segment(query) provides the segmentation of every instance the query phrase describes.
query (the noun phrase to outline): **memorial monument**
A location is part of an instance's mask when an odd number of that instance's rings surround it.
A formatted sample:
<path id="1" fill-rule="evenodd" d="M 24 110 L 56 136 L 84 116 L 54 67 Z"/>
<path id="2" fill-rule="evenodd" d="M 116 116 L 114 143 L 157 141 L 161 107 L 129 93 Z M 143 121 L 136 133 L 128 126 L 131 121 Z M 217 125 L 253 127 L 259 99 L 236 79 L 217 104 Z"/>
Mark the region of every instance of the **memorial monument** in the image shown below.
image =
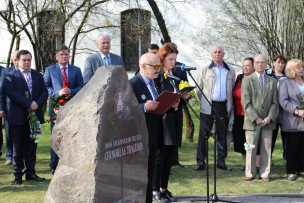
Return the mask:
<path id="1" fill-rule="evenodd" d="M 51 138 L 51 146 L 58 155 L 60 159 L 59 164 L 45 196 L 44 202 L 66 202 L 71 203 L 82 202 L 110 203 L 115 202 L 136 202 L 141 203 L 145 202 L 145 196 L 147 181 L 148 145 L 148 133 L 146 127 L 144 114 L 140 108 L 129 84 L 127 74 L 122 66 L 111 66 L 98 68 L 94 75 L 78 94 L 73 97 L 68 103 L 59 110 L 56 122 Z"/>

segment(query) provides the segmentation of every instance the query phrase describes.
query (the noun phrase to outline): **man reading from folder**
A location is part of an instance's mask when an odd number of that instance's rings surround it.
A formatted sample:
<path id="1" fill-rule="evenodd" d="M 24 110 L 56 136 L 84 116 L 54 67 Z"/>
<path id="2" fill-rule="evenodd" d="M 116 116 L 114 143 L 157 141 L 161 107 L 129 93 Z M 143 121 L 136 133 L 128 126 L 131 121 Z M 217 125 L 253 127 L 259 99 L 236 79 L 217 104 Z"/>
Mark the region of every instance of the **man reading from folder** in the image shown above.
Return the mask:
<path id="1" fill-rule="evenodd" d="M 153 171 L 155 163 L 158 141 L 159 134 L 160 116 L 148 112 L 155 110 L 160 103 L 154 100 L 160 95 L 154 83 L 154 79 L 158 77 L 160 71 L 161 65 L 160 60 L 158 56 L 152 53 L 147 53 L 142 55 L 139 62 L 140 68 L 140 73 L 136 75 L 132 78 L 129 81 L 133 91 L 145 115 L 149 139 L 149 143 L 148 144 L 149 148 L 148 167 L 148 181 L 146 195 L 146 203 L 152 203 L 152 189 Z"/>

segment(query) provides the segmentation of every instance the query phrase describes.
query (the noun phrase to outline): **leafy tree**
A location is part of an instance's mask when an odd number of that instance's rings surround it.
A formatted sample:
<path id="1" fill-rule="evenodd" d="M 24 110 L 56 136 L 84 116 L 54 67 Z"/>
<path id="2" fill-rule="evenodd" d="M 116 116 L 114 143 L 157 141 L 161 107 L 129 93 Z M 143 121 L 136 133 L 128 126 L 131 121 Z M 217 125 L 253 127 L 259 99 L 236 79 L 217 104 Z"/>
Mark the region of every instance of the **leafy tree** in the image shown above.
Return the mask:
<path id="1" fill-rule="evenodd" d="M 234 62 L 243 60 L 242 58 L 260 53 L 267 54 L 270 60 L 280 53 L 288 58 L 294 58 L 303 59 L 304 49 L 304 16 L 303 12 L 304 8 L 304 4 L 302 0 L 287 0 L 283 1 L 277 0 L 216 0 L 218 7 L 213 7 L 210 13 L 210 26 L 214 29 L 209 39 L 217 39 L 224 44 L 231 54 L 230 57 L 234 58 Z M 210 32 L 210 28 L 206 32 Z"/>

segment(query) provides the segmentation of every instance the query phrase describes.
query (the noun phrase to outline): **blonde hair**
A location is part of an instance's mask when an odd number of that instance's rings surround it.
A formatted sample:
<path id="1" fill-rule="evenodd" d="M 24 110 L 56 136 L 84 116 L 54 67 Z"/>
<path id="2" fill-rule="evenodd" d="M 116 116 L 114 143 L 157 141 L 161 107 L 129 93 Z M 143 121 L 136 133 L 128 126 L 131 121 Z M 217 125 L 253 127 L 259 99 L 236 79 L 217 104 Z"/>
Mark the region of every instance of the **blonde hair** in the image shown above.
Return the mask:
<path id="1" fill-rule="evenodd" d="M 295 70 L 298 66 L 302 66 L 303 65 L 303 61 L 302 61 L 298 59 L 292 59 L 288 61 L 286 67 L 286 77 L 291 79 L 295 78 Z"/>

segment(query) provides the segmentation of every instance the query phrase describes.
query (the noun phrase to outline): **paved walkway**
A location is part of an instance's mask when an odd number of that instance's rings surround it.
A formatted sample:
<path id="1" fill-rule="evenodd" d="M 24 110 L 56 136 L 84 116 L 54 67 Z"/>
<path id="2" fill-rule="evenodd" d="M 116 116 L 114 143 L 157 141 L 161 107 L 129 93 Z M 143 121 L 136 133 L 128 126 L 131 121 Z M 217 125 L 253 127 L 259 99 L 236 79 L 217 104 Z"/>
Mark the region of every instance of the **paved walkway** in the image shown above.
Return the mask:
<path id="1" fill-rule="evenodd" d="M 243 195 L 239 195 L 235 194 L 231 195 L 219 195 L 218 193 L 218 201 L 212 201 L 211 197 L 209 200 L 210 203 L 217 202 L 229 202 L 250 203 L 304 203 L 304 194 L 254 194 L 248 195 L 250 194 Z M 182 197 L 177 197 L 179 203 L 188 203 L 192 202 L 203 203 L 207 203 L 207 199 L 206 196 L 184 196 Z"/>
<path id="2" fill-rule="evenodd" d="M 213 201 L 211 197 L 209 198 L 209 202 L 207 200 L 206 196 L 176 196 L 177 200 L 178 203 L 189 203 L 194 202 L 201 203 L 225 202 L 229 202 L 248 203 L 304 203 L 304 189 L 298 194 L 239 194 L 241 195 L 235 194 L 230 195 L 224 194 L 222 195 L 218 194 L 217 201 Z M 158 203 L 155 201 L 153 201 L 153 203 Z"/>

